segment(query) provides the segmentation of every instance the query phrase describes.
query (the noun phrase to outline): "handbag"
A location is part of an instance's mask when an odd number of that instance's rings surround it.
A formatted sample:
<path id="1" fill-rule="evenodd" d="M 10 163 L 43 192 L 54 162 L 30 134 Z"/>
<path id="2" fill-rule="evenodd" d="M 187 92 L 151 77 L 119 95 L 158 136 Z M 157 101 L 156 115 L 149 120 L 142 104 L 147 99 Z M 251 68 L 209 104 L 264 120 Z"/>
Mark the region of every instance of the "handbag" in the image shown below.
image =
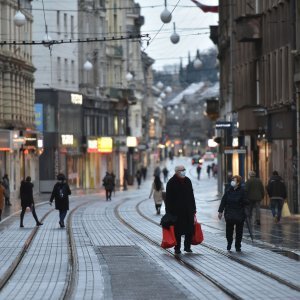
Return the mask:
<path id="1" fill-rule="evenodd" d="M 162 227 L 162 238 L 161 247 L 165 249 L 173 247 L 177 245 L 177 243 L 175 235 L 174 226 L 169 226 L 171 227 L 167 228 Z"/>
<path id="2" fill-rule="evenodd" d="M 291 216 L 291 215 L 287 201 L 285 201 L 282 208 L 282 212 L 281 216 L 283 217 L 287 217 Z"/>
<path id="3" fill-rule="evenodd" d="M 197 245 L 202 243 L 204 239 L 203 233 L 202 231 L 201 224 L 197 222 L 196 215 L 195 217 L 194 229 L 194 233 L 193 235 L 191 244 L 193 245 Z"/>

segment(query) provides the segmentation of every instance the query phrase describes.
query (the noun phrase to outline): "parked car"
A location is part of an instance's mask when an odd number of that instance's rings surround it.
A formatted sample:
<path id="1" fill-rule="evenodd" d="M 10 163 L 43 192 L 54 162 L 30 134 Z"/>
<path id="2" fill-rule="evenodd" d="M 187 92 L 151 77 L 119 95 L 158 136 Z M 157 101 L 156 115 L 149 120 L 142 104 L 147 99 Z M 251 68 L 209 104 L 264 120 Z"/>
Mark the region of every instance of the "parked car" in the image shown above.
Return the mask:
<path id="1" fill-rule="evenodd" d="M 203 161 L 200 156 L 201 155 L 194 155 L 192 158 L 192 165 L 196 164 L 200 164 L 199 163 L 201 164 Z"/>
<path id="2" fill-rule="evenodd" d="M 203 156 L 203 160 L 206 161 L 214 161 L 215 157 L 215 155 L 211 152 L 206 152 Z"/>

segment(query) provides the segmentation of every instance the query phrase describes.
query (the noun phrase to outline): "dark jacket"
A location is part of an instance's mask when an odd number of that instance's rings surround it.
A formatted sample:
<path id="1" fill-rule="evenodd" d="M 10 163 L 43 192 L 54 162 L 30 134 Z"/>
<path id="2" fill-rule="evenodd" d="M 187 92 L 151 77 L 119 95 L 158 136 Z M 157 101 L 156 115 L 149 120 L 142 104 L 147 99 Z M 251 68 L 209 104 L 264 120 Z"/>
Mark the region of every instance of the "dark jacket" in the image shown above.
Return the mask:
<path id="1" fill-rule="evenodd" d="M 71 195 L 71 191 L 68 184 L 65 182 L 60 182 L 62 181 L 55 183 L 50 199 L 51 204 L 55 198 L 55 208 L 58 210 L 69 210 L 69 195 Z M 61 192 L 62 190 L 62 194 L 61 196 Z"/>
<path id="2" fill-rule="evenodd" d="M 261 180 L 258 178 L 254 177 L 250 177 L 250 178 L 245 184 L 245 189 L 247 196 L 247 198 L 250 202 L 255 201 L 261 201 L 264 196 L 264 187 Z"/>
<path id="3" fill-rule="evenodd" d="M 24 180 L 21 183 L 20 188 L 20 192 L 21 204 L 22 208 L 31 207 L 33 204 L 34 206 L 33 193 L 33 186 L 32 182 L 28 182 Z"/>
<path id="4" fill-rule="evenodd" d="M 166 188 L 166 199 L 165 203 L 166 209 L 166 213 L 170 213 L 172 215 L 178 217 L 175 226 L 175 232 L 183 234 L 190 234 L 193 232 L 194 224 L 194 216 L 196 212 L 196 207 L 195 200 L 193 192 L 192 184 L 189 177 L 179 178 L 175 174 L 168 182 Z"/>
<path id="5" fill-rule="evenodd" d="M 267 186 L 267 191 L 270 198 L 286 199 L 287 195 L 286 188 L 285 184 L 281 176 L 277 175 L 273 175 L 270 179 Z"/>
<path id="6" fill-rule="evenodd" d="M 245 207 L 248 203 L 245 191 L 243 187 L 240 186 L 235 189 L 231 186 L 224 194 L 221 201 L 218 212 L 223 213 L 224 209 L 225 210 L 224 215 L 225 221 L 234 222 L 242 222 L 245 220 L 246 216 L 245 211 Z"/>
<path id="7" fill-rule="evenodd" d="M 113 190 L 114 188 L 114 177 L 110 174 L 106 174 L 104 178 L 103 179 L 103 184 L 106 190 Z"/>

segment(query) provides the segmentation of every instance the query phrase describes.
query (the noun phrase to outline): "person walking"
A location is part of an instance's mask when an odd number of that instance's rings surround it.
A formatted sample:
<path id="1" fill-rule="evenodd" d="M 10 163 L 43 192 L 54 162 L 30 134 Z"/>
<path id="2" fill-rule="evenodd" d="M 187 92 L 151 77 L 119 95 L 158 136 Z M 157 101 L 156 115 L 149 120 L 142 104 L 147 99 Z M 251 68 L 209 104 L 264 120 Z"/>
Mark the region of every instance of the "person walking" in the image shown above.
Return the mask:
<path id="1" fill-rule="evenodd" d="M 191 243 L 194 230 L 194 217 L 196 213 L 196 205 L 191 181 L 186 175 L 186 170 L 183 165 L 175 166 L 175 173 L 173 177 L 171 177 L 167 184 L 166 189 L 166 198 L 165 202 L 166 208 L 166 212 L 176 217 L 177 219 L 174 226 L 177 244 L 175 247 L 175 254 L 181 254 L 181 236 L 184 235 L 185 236 L 184 243 L 184 251 L 188 252 L 192 252 L 191 247 Z"/>
<path id="2" fill-rule="evenodd" d="M 144 182 L 146 180 L 147 172 L 147 167 L 146 166 L 142 166 L 141 170 Z"/>
<path id="3" fill-rule="evenodd" d="M 3 179 L 2 177 L 3 181 L 3 185 L 5 189 L 5 205 L 11 206 L 12 205 L 10 201 L 10 184 L 8 174 L 4 174 Z"/>
<path id="4" fill-rule="evenodd" d="M 276 223 L 280 222 L 281 218 L 282 208 L 285 200 L 287 196 L 286 186 L 281 176 L 280 177 L 277 171 L 273 171 L 272 175 L 269 180 L 267 186 L 267 192 L 271 201 L 271 209 L 274 220 L 275 224 Z"/>
<path id="5" fill-rule="evenodd" d="M 5 189 L 3 185 L 3 183 L 0 179 L 0 222 L 1 220 L 2 214 L 4 207 L 5 190 Z"/>
<path id="6" fill-rule="evenodd" d="M 251 225 L 252 224 L 252 220 L 253 210 L 255 210 L 255 215 L 256 225 L 260 225 L 260 205 L 261 201 L 264 197 L 264 187 L 262 182 L 258 177 L 257 179 L 256 174 L 254 171 L 250 171 L 248 175 L 249 175 L 249 179 L 246 181 L 245 186 L 245 190 L 246 194 L 249 204 L 247 207 L 247 211 L 250 221 Z"/>
<path id="7" fill-rule="evenodd" d="M 166 183 L 168 179 L 168 176 L 169 172 L 167 168 L 165 167 L 167 166 L 165 166 L 162 171 L 164 178 L 164 183 Z"/>
<path id="8" fill-rule="evenodd" d="M 105 189 L 106 193 L 106 201 L 111 201 L 112 192 L 114 188 L 114 179 L 112 175 L 108 172 L 106 172 L 106 174 L 104 178 L 103 179 L 103 185 Z"/>
<path id="9" fill-rule="evenodd" d="M 150 199 L 153 194 L 157 215 L 160 215 L 160 212 L 163 200 L 162 192 L 164 191 L 164 186 L 159 177 L 157 176 L 156 175 L 152 184 L 150 193 L 149 198 Z"/>
<path id="10" fill-rule="evenodd" d="M 136 176 L 137 181 L 138 185 L 138 189 L 139 189 L 141 184 L 142 174 L 140 169 L 138 169 L 135 176 Z"/>
<path id="11" fill-rule="evenodd" d="M 27 207 L 29 207 L 36 222 L 36 226 L 44 225 L 38 219 L 37 215 L 36 214 L 33 196 L 33 184 L 31 181 L 31 177 L 27 175 L 26 179 L 21 181 L 20 190 L 21 206 L 22 208 L 20 216 L 20 227 L 24 227 L 23 223 L 24 217 L 26 210 Z"/>
<path id="12" fill-rule="evenodd" d="M 211 166 L 212 165 L 207 165 L 207 172 L 208 178 L 210 178 Z"/>
<path id="13" fill-rule="evenodd" d="M 243 233 L 243 229 L 244 223 L 246 216 L 245 211 L 245 207 L 247 203 L 246 194 L 244 189 L 241 185 L 242 178 L 238 175 L 232 177 L 231 183 L 231 187 L 227 190 L 225 192 L 222 198 L 218 211 L 219 212 L 218 217 L 221 220 L 224 210 L 224 214 L 226 225 L 227 250 L 230 251 L 232 247 L 234 227 L 236 232 L 235 243 L 235 248 L 237 252 L 241 252 L 241 244 Z"/>
<path id="14" fill-rule="evenodd" d="M 202 167 L 200 163 L 197 165 L 196 171 L 197 173 L 197 179 L 200 180 L 201 173 Z"/>
<path id="15" fill-rule="evenodd" d="M 69 186 L 66 180 L 66 178 L 64 174 L 61 173 L 57 175 L 57 178 L 58 182 L 54 185 L 52 193 L 50 199 L 50 205 L 52 205 L 54 198 L 55 200 L 55 207 L 59 212 L 59 224 L 61 228 L 65 227 L 64 221 L 66 216 L 69 209 L 69 195 L 71 195 L 71 191 Z"/>

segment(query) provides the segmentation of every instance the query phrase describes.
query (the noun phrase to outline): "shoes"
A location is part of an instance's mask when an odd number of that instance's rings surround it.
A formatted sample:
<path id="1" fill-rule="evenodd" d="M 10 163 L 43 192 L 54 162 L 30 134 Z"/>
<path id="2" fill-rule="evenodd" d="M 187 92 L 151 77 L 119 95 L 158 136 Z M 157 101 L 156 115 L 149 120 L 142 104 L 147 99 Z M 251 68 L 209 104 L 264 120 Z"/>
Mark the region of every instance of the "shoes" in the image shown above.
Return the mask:
<path id="1" fill-rule="evenodd" d="M 177 249 L 175 249 L 175 253 L 176 255 L 181 254 L 181 251 Z"/>
<path id="2" fill-rule="evenodd" d="M 21 226 L 19 227 L 24 228 L 24 225 L 22 224 L 19 225 Z"/>
<path id="3" fill-rule="evenodd" d="M 190 253 L 194 252 L 189 248 L 185 248 L 184 251 Z"/>
<path id="4" fill-rule="evenodd" d="M 231 249 L 231 245 L 227 245 L 227 250 L 230 251 Z"/>
<path id="5" fill-rule="evenodd" d="M 241 252 L 241 248 L 236 248 L 236 252 Z"/>
<path id="6" fill-rule="evenodd" d="M 274 218 L 274 223 L 278 223 L 278 219 L 277 214 Z"/>
<path id="7" fill-rule="evenodd" d="M 259 225 L 257 226 L 261 225 L 260 220 L 257 220 L 256 223 L 256 225 Z"/>
<path id="8" fill-rule="evenodd" d="M 40 226 L 44 224 L 40 222 L 38 222 L 37 221 L 36 226 Z"/>
<path id="9" fill-rule="evenodd" d="M 12 205 L 9 201 L 8 206 L 12 206 Z"/>
<path id="10" fill-rule="evenodd" d="M 64 228 L 65 227 L 64 222 L 60 222 L 59 220 L 59 224 L 61 228 Z"/>

